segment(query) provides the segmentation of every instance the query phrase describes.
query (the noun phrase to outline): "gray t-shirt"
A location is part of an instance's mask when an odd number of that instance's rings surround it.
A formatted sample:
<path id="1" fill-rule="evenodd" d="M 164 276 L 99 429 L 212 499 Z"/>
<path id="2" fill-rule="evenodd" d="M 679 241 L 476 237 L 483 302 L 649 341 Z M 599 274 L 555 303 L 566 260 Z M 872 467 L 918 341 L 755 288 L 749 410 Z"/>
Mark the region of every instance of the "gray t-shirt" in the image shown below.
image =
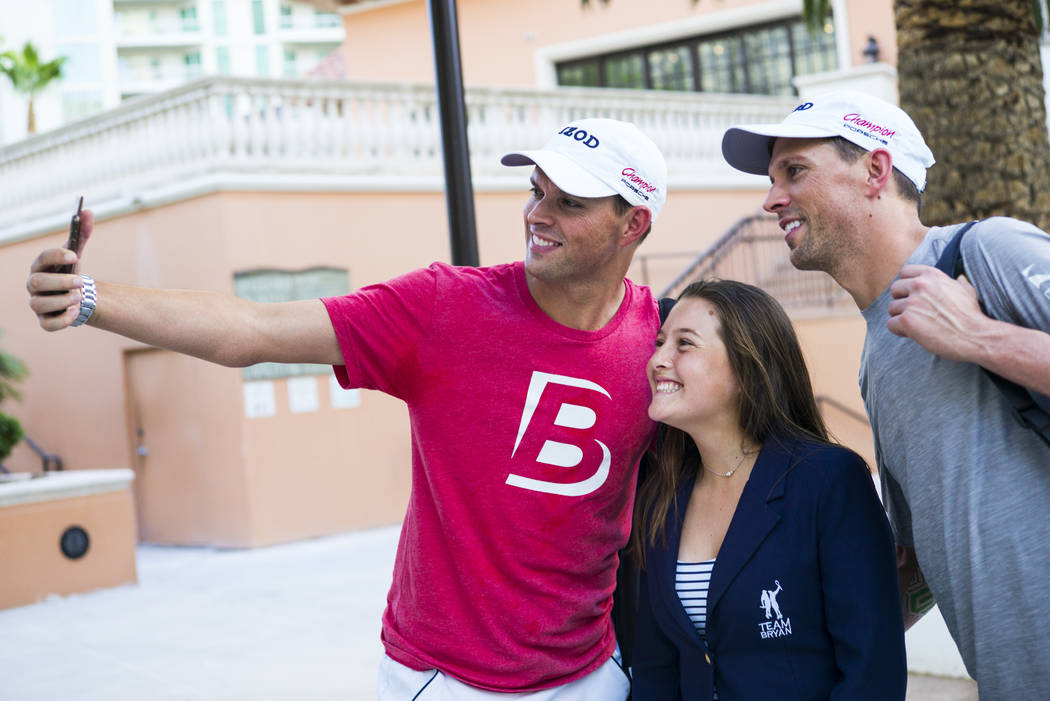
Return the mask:
<path id="1" fill-rule="evenodd" d="M 861 391 L 874 431 L 876 457 L 883 484 L 883 496 L 900 545 L 914 545 L 919 562 L 969 672 L 978 681 L 981 699 L 1050 699 L 1050 509 L 1050 448 L 1033 432 L 1020 426 L 1000 391 L 976 364 L 955 362 L 933 355 L 912 340 L 892 335 L 886 327 L 891 296 L 888 289 L 863 312 L 868 326 L 860 368 Z M 976 224 L 963 238 L 962 250 L 968 276 L 990 316 L 1026 327 L 1050 331 L 1050 238 L 1039 229 L 1014 219 L 994 218 Z M 907 262 L 932 266 L 958 227 L 933 227 Z M 1050 398 L 1040 395 L 1036 402 L 1050 411 Z"/>

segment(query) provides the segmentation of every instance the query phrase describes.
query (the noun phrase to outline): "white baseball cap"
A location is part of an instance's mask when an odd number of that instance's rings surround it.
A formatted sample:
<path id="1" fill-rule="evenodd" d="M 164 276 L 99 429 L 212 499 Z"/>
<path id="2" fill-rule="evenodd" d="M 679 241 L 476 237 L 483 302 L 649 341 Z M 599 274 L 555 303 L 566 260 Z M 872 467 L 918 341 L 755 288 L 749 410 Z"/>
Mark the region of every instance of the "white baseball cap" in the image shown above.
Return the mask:
<path id="1" fill-rule="evenodd" d="M 935 163 L 934 156 L 910 117 L 897 106 L 867 94 L 851 90 L 843 90 L 808 98 L 778 124 L 757 124 L 733 126 L 725 132 L 722 142 L 723 156 L 730 165 L 744 172 L 767 175 L 774 139 L 779 138 L 818 138 L 840 136 L 868 151 L 883 148 L 891 154 L 893 166 L 913 182 L 920 192 L 925 189 L 927 169 Z"/>
<path id="2" fill-rule="evenodd" d="M 648 207 L 654 220 L 666 200 L 667 170 L 665 159 L 656 145 L 632 123 L 604 118 L 574 120 L 554 134 L 541 149 L 508 153 L 501 158 L 501 164 L 509 166 L 535 165 L 540 168 L 558 188 L 571 195 L 588 198 L 621 195 L 631 204 Z"/>

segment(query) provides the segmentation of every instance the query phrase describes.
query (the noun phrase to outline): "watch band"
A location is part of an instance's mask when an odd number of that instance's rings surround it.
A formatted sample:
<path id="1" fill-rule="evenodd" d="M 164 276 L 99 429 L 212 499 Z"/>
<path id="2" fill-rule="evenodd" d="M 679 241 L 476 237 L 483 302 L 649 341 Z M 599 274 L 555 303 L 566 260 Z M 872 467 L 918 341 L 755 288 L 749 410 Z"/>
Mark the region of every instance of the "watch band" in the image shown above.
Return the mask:
<path id="1" fill-rule="evenodd" d="M 97 301 L 97 294 L 95 282 L 91 276 L 84 274 L 80 274 L 83 281 L 82 296 L 78 317 L 71 323 L 74 327 L 79 326 L 87 322 L 92 315 L 95 309 Z"/>

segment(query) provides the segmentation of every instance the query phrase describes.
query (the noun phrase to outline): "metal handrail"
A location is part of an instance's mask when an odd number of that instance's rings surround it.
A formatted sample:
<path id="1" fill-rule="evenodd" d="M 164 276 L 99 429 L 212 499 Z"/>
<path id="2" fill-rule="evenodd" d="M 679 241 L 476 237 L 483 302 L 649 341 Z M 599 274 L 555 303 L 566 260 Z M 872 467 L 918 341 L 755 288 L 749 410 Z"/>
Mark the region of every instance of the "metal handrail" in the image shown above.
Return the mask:
<path id="1" fill-rule="evenodd" d="M 870 423 L 868 417 L 864 414 L 827 395 L 818 395 L 814 398 L 818 406 L 828 405 L 836 409 L 851 418 L 870 427 Z"/>
<path id="2" fill-rule="evenodd" d="M 659 296 L 676 297 L 686 287 L 693 282 L 712 277 L 737 280 L 755 285 L 767 291 L 789 311 L 808 309 L 837 310 L 854 309 L 852 299 L 825 272 L 796 270 L 790 262 L 776 216 L 760 214 L 740 219 L 664 289 Z"/>
<path id="3" fill-rule="evenodd" d="M 23 439 L 30 448 L 41 458 L 43 471 L 45 472 L 52 471 L 48 468 L 52 466 L 55 471 L 63 471 L 63 462 L 60 456 L 56 454 L 46 452 L 28 436 L 23 436 Z"/>

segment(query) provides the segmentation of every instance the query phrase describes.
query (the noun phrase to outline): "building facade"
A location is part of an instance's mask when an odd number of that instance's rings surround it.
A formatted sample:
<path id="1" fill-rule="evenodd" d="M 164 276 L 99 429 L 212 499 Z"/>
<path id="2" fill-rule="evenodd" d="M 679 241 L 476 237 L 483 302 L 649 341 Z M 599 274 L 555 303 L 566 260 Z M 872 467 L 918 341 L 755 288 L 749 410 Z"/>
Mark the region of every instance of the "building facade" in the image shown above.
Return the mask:
<path id="1" fill-rule="evenodd" d="M 64 76 L 37 98 L 38 131 L 45 131 L 115 107 L 131 97 L 164 91 L 205 75 L 233 75 L 267 77 L 302 77 L 314 70 L 341 42 L 344 36 L 341 16 L 304 3 L 290 0 L 50 0 L 25 4 L 16 0 L 0 0 L 0 15 L 20 18 L 17 23 L 4 23 L 2 37 L 4 48 L 20 49 L 26 40 L 32 40 L 45 60 L 65 55 Z M 24 97 L 12 93 L 9 85 L 0 85 L 0 145 L 25 137 Z"/>

